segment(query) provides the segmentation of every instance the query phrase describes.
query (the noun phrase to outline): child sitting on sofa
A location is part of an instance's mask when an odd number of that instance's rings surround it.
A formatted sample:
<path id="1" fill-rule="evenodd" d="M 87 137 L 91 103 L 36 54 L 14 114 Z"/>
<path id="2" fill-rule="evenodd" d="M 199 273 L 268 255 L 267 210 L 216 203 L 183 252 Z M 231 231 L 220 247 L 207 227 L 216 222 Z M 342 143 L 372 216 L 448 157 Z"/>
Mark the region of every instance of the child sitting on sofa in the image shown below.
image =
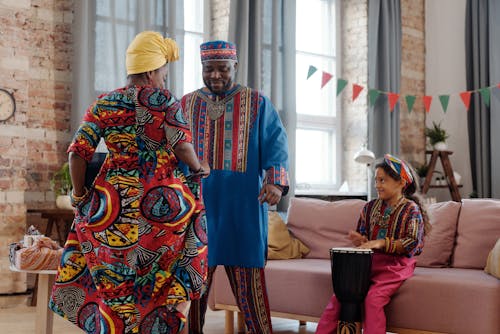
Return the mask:
<path id="1" fill-rule="evenodd" d="M 413 275 L 416 262 L 413 256 L 421 254 L 424 234 L 431 228 L 427 215 L 415 193 L 417 189 L 414 174 L 408 164 L 393 155 L 385 154 L 383 161 L 375 165 L 375 185 L 378 198 L 367 203 L 362 209 L 356 231 L 350 231 L 348 237 L 356 247 L 374 250 L 370 278 L 370 287 L 364 303 L 365 309 L 365 315 L 363 325 L 363 334 L 386 334 L 386 319 L 383 307 L 388 304 L 392 296 L 406 279 Z M 334 294 L 322 315 L 318 324 L 316 334 L 336 333 L 340 310 L 340 305 Z"/>

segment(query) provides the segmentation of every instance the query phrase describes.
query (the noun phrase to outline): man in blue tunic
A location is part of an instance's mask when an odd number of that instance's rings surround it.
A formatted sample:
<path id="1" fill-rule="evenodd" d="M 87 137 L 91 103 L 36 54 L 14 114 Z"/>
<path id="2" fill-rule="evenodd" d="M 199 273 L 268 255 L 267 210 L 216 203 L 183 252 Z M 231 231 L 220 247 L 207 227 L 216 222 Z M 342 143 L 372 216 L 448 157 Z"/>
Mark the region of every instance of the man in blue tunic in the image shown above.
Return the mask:
<path id="1" fill-rule="evenodd" d="M 211 176 L 203 181 L 202 188 L 208 224 L 209 270 L 208 287 L 211 283 L 216 265 L 224 266 L 240 310 L 243 312 L 249 333 L 262 334 L 272 333 L 270 313 L 265 281 L 264 270 L 267 254 L 267 206 L 277 204 L 288 191 L 288 149 L 286 132 L 270 99 L 253 89 L 235 83 L 234 78 L 237 68 L 237 54 L 235 44 L 224 41 L 210 41 L 200 46 L 204 87 L 184 96 L 181 103 L 191 122 L 194 146 L 199 158 L 209 162 L 211 169 Z M 192 303 L 189 324 L 191 334 L 202 333 L 209 289 L 198 303 Z"/>

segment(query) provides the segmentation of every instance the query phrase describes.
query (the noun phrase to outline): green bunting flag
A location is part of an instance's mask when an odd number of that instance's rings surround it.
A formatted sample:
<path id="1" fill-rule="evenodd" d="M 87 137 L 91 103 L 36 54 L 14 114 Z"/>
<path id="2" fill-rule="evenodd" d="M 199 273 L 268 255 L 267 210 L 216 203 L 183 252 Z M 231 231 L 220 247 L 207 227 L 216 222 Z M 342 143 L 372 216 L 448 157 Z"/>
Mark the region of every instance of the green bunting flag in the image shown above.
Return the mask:
<path id="1" fill-rule="evenodd" d="M 310 65 L 308 70 L 307 79 L 309 79 L 317 70 L 318 69 L 314 66 Z"/>
<path id="2" fill-rule="evenodd" d="M 411 113 L 412 109 L 416 99 L 416 96 L 412 95 L 408 95 L 405 97 L 407 108 L 408 108 L 408 112 Z"/>
<path id="3" fill-rule="evenodd" d="M 375 89 L 369 89 L 369 98 L 370 106 L 374 106 L 375 103 L 377 99 L 381 92 Z"/>
<path id="4" fill-rule="evenodd" d="M 445 113 L 446 113 L 449 102 L 450 95 L 439 95 L 439 99 L 444 112 Z"/>
<path id="5" fill-rule="evenodd" d="M 348 82 L 348 81 L 341 78 L 340 77 L 337 81 L 337 90 L 336 95 L 338 96 L 346 86 Z"/>
<path id="6" fill-rule="evenodd" d="M 484 87 L 486 88 L 482 88 L 479 90 L 483 100 L 486 106 L 489 107 L 490 105 L 490 91 L 489 87 Z"/>

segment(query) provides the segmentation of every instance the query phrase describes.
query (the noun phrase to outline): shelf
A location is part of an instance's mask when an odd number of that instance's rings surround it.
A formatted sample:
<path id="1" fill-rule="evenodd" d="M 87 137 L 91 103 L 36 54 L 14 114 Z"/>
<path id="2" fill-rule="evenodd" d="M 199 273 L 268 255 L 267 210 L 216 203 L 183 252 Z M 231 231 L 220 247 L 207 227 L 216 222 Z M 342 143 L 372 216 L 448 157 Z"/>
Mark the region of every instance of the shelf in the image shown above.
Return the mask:
<path id="1" fill-rule="evenodd" d="M 447 185 L 429 185 L 429 188 L 449 188 L 449 186 Z M 463 185 L 457 185 L 458 189 L 459 188 L 463 187 Z"/>
<path id="2" fill-rule="evenodd" d="M 426 177 L 422 187 L 422 194 L 426 194 L 430 188 L 448 188 L 453 201 L 461 202 L 461 196 L 458 189 L 463 186 L 457 184 L 453 173 L 453 169 L 450 162 L 449 157 L 453 152 L 449 151 L 427 150 L 426 153 L 427 155 L 431 155 L 430 159 L 427 165 L 428 169 Z M 445 177 L 446 184 L 442 185 L 431 185 L 432 176 L 435 171 L 436 163 L 438 159 L 440 160 L 443 168 L 443 173 Z"/>

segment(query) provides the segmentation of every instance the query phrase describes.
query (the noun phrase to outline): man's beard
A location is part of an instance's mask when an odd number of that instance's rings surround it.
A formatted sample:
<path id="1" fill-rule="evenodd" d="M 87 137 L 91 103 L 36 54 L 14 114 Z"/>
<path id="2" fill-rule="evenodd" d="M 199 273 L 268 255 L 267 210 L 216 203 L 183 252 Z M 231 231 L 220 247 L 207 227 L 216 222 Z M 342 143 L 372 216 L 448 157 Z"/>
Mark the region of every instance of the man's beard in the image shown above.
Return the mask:
<path id="1" fill-rule="evenodd" d="M 221 95 L 228 91 L 232 86 L 234 81 L 230 80 L 224 86 L 221 91 L 216 91 L 212 90 L 211 85 L 209 85 L 209 81 L 208 80 L 204 80 L 205 87 L 206 86 L 209 90 L 211 92 L 217 95 Z"/>

